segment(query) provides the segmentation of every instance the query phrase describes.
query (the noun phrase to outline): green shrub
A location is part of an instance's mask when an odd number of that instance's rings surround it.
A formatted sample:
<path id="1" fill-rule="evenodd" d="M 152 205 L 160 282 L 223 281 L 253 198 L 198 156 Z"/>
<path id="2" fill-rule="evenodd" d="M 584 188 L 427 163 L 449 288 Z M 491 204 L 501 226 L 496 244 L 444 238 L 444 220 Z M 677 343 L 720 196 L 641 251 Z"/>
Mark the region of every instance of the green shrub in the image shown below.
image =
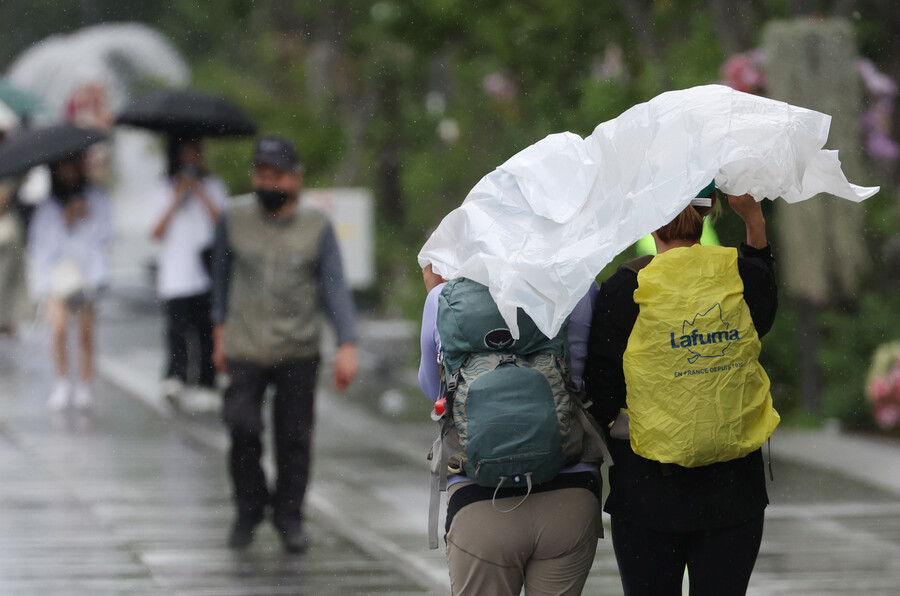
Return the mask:
<path id="1" fill-rule="evenodd" d="M 823 377 L 823 416 L 841 419 L 849 428 L 872 428 L 873 424 L 870 407 L 865 398 L 865 387 L 872 356 L 880 344 L 900 338 L 900 291 L 892 290 L 882 295 L 874 292 L 864 293 L 857 308 L 836 310 L 822 314 L 823 343 L 818 355 Z"/>

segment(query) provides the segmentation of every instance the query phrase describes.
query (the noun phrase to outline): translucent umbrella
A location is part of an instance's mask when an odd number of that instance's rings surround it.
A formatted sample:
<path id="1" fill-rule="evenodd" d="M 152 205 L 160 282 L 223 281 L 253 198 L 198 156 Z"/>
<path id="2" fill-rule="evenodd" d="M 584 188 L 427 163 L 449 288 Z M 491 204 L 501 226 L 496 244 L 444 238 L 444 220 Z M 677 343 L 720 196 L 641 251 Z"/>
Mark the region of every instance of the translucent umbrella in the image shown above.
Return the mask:
<path id="1" fill-rule="evenodd" d="M 49 121 L 57 120 L 64 113 L 65 103 L 77 89 L 86 84 L 98 84 L 106 89 L 113 110 L 120 109 L 136 86 L 152 81 L 178 86 L 186 84 L 189 78 L 188 67 L 172 43 L 158 32 L 145 25 L 134 23 L 104 23 L 83 28 L 71 33 L 57 34 L 41 40 L 17 56 L 6 72 L 7 79 L 18 88 L 40 97 L 46 108 L 39 115 Z"/>

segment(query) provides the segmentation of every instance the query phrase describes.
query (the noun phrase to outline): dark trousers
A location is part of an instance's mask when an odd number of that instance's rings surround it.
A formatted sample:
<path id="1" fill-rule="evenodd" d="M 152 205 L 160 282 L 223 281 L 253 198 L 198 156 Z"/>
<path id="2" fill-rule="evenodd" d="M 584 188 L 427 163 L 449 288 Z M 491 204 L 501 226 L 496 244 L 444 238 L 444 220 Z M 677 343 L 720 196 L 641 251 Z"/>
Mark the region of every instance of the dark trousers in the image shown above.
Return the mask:
<path id="1" fill-rule="evenodd" d="M 262 367 L 243 362 L 228 362 L 232 382 L 223 397 L 223 419 L 230 431 L 231 439 L 229 466 L 238 514 L 262 520 L 266 504 L 271 502 L 276 526 L 299 522 L 310 471 L 311 442 L 314 412 L 314 393 L 318 364 L 318 357 L 291 361 L 272 367 Z M 261 461 L 264 424 L 262 409 L 264 394 L 270 383 L 275 390 L 272 410 L 277 469 L 274 494 L 270 495 Z"/>
<path id="2" fill-rule="evenodd" d="M 166 317 L 166 340 L 168 349 L 167 378 L 177 378 L 186 383 L 189 379 L 189 346 L 192 338 L 196 337 L 196 348 L 197 384 L 206 387 L 214 387 L 216 373 L 212 360 L 213 343 L 212 339 L 211 294 L 205 293 L 193 296 L 172 299 L 164 301 L 164 309 Z"/>
<path id="3" fill-rule="evenodd" d="M 688 568 L 691 596 L 745 596 L 750 577 L 760 548 L 765 516 L 761 515 L 755 519 L 735 526 L 703 531 L 679 533 L 658 532 L 637 526 L 613 516 L 611 528 L 613 545 L 623 585 L 625 596 L 681 596 L 684 571 Z"/>

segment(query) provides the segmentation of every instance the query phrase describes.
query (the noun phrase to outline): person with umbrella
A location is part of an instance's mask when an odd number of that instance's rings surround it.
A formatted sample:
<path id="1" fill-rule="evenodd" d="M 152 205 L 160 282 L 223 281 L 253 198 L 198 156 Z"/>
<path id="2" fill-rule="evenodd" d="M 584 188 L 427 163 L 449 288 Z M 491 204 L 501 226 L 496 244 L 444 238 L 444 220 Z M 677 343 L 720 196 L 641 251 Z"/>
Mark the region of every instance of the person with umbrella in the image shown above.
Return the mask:
<path id="1" fill-rule="evenodd" d="M 212 362 L 211 284 L 209 261 L 215 225 L 226 202 L 227 190 L 223 182 L 208 172 L 204 163 L 202 139 L 170 136 L 168 140 L 167 165 L 168 176 L 149 195 L 151 237 L 160 247 L 157 259 L 157 292 L 163 302 L 166 321 L 167 364 L 162 388 L 164 397 L 177 408 L 181 405 L 182 390 L 188 382 L 190 343 L 195 337 L 196 351 L 197 384 L 207 395 L 215 386 L 216 372 Z"/>
<path id="2" fill-rule="evenodd" d="M 167 138 L 167 177 L 149 195 L 150 236 L 159 244 L 157 290 L 166 314 L 167 363 L 162 388 L 163 395 L 176 408 L 182 407 L 184 385 L 189 381 L 189 352 L 197 353 L 197 383 L 201 389 L 194 397 L 206 397 L 205 402 L 212 402 L 216 372 L 212 362 L 212 342 L 210 257 L 215 225 L 229 193 L 223 182 L 209 173 L 204 162 L 202 138 L 208 137 L 241 136 L 255 134 L 256 126 L 241 110 L 226 99 L 188 89 L 159 89 L 135 98 L 116 120 L 118 124 L 134 126 L 165 134 Z M 196 351 L 187 349 L 192 342 L 196 344 Z"/>
<path id="3" fill-rule="evenodd" d="M 223 419 L 230 432 L 229 468 L 237 513 L 227 542 L 231 548 L 246 548 L 253 540 L 255 529 L 271 505 L 273 520 L 287 552 L 301 552 L 308 547 L 302 524 L 302 507 L 309 476 L 314 394 L 319 363 L 320 329 L 319 311 L 324 312 L 336 331 L 338 347 L 333 363 L 333 379 L 337 390 L 343 390 L 355 376 L 357 370 L 355 316 L 352 297 L 343 279 L 341 258 L 332 226 L 321 213 L 298 207 L 303 172 L 293 143 L 280 136 L 265 136 L 258 140 L 252 159 L 255 200 L 236 198 L 217 228 L 213 262 L 215 342 L 214 361 L 231 375 L 231 383 L 224 395 Z M 273 420 L 277 467 L 274 494 L 270 494 L 262 464 L 263 400 L 268 385 L 274 385 Z"/>
<path id="4" fill-rule="evenodd" d="M 70 404 L 85 410 L 93 404 L 91 385 L 93 374 L 94 303 L 108 279 L 107 250 L 113 236 L 112 212 L 103 190 L 87 181 L 84 147 L 51 159 L 51 194 L 36 209 L 29 231 L 28 248 L 31 290 L 34 297 L 44 301 L 51 326 L 51 344 L 56 380 L 47 404 L 54 410 L 60 410 Z M 67 341 L 68 320 L 76 316 L 78 323 L 78 335 L 81 360 L 78 378 L 74 385 L 69 379 Z"/>

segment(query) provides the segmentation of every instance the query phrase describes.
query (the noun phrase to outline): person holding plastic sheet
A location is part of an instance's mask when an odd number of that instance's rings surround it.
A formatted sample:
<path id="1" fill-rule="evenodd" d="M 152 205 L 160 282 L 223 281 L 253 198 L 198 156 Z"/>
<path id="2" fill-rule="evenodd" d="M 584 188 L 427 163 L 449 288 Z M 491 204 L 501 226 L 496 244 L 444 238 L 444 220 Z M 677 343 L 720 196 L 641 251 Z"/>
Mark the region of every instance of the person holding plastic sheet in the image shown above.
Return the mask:
<path id="1" fill-rule="evenodd" d="M 563 468 L 554 479 L 533 488 L 489 488 L 475 483 L 463 473 L 452 474 L 447 480 L 448 499 L 445 536 L 452 593 L 456 596 L 487 594 L 517 596 L 523 588 L 526 595 L 539 594 L 580 595 L 594 560 L 598 540 L 602 535 L 600 475 L 596 464 L 583 461 Z M 430 400 L 437 402 L 443 397 L 439 359 L 441 340 L 438 330 L 438 302 L 446 283 L 428 264 L 422 271 L 427 292 L 420 338 L 421 357 L 418 378 L 421 389 Z M 586 353 L 592 305 L 598 293 L 595 284 L 571 314 L 567 331 L 568 349 L 571 356 L 571 381 L 579 386 Z M 432 546 L 438 548 L 435 534 Z"/>
<path id="2" fill-rule="evenodd" d="M 51 342 L 56 379 L 48 404 L 53 409 L 60 410 L 71 404 L 78 408 L 88 408 L 92 403 L 94 304 L 101 289 L 108 283 L 107 250 L 113 236 L 112 211 L 102 190 L 87 181 L 84 153 L 51 165 L 51 195 L 36 208 L 29 230 L 28 248 L 30 288 L 34 298 L 45 301 L 52 334 Z M 67 333 L 68 319 L 77 316 L 79 345 L 81 358 L 78 381 L 73 385 L 69 379 L 68 366 Z"/>
<path id="3" fill-rule="evenodd" d="M 167 178 L 152 191 L 149 200 L 151 237 L 159 243 L 157 278 L 157 292 L 163 302 L 166 321 L 167 364 L 162 388 L 164 397 L 177 407 L 181 405 L 182 390 L 189 380 L 189 354 L 196 354 L 197 384 L 202 390 L 197 394 L 212 397 L 217 373 L 212 362 L 211 276 L 210 263 L 215 226 L 226 200 L 227 189 L 220 179 L 209 174 L 205 166 L 200 139 L 173 137 L 168 140 Z"/>
<path id="4" fill-rule="evenodd" d="M 344 282 L 340 253 L 332 226 L 321 213 L 298 206 L 303 172 L 293 143 L 278 135 L 259 138 L 252 158 L 254 197 L 237 197 L 217 226 L 213 262 L 214 363 L 232 378 L 223 398 L 223 419 L 230 432 L 229 468 L 233 485 L 236 515 L 229 537 L 229 546 L 238 549 L 249 546 L 268 506 L 272 507 L 272 520 L 288 553 L 304 551 L 308 545 L 302 526 L 302 507 L 309 476 L 314 394 L 319 363 L 320 310 L 324 312 L 336 331 L 338 347 L 333 363 L 334 386 L 341 392 L 354 378 L 357 371 L 355 311 L 351 294 Z M 270 495 L 261 461 L 263 424 L 261 409 L 267 386 L 274 385 L 273 421 L 277 468 L 274 493 Z"/>
<path id="5" fill-rule="evenodd" d="M 626 596 L 664 596 L 681 594 L 684 571 L 687 566 L 692 596 L 727 596 L 745 594 L 760 546 L 767 498 L 762 445 L 780 420 L 772 405 L 768 379 L 758 361 L 759 338 L 771 328 L 778 306 L 773 261 L 760 204 L 748 195 L 727 197 L 731 208 L 745 222 L 747 238 L 739 249 L 699 245 L 703 222 L 716 200 L 713 184 L 671 222 L 653 233 L 659 255 L 628 262 L 603 283 L 593 313 L 584 382 L 598 422 L 611 426 L 610 450 L 615 462 L 609 473 L 610 493 L 604 508 L 612 518 L 612 539 Z"/>

